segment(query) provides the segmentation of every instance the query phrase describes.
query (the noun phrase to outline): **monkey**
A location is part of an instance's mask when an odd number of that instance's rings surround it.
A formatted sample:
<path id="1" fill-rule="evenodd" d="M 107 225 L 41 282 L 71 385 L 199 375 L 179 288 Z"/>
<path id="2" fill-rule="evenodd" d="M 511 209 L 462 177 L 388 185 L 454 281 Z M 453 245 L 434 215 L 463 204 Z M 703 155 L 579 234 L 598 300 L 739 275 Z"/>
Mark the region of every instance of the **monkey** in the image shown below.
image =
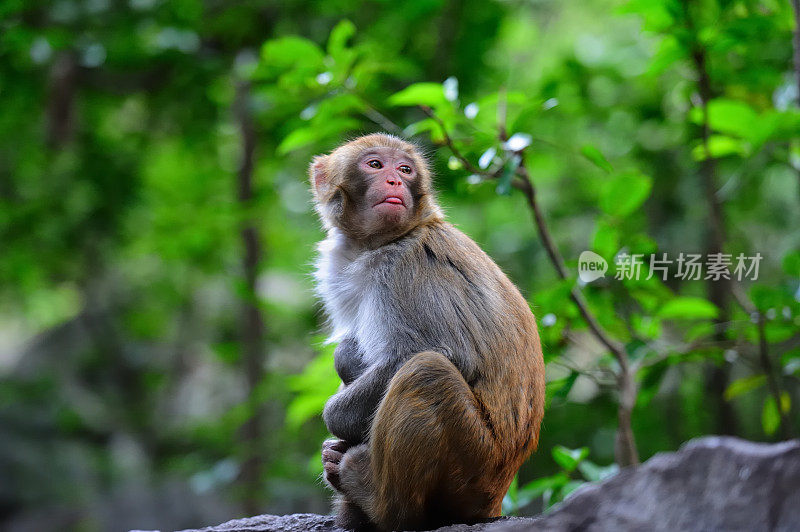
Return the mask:
<path id="1" fill-rule="evenodd" d="M 323 419 L 333 438 L 325 441 L 321 452 L 325 482 L 336 491 L 336 525 L 351 530 L 421 530 L 459 522 L 475 522 L 500 515 L 502 499 L 521 465 L 537 447 L 544 410 L 544 365 L 536 321 L 529 305 L 512 282 L 478 245 L 446 220 L 436 200 L 431 171 L 422 150 L 410 142 L 383 132 L 360 137 L 313 159 L 308 170 L 315 206 L 328 236 L 319 243 L 315 276 L 317 292 L 332 329 L 330 341 L 339 343 L 334 352 L 334 366 L 343 384 L 324 406 Z"/>
<path id="2" fill-rule="evenodd" d="M 358 341 L 354 338 L 350 337 L 343 340 L 338 344 L 334 352 L 334 367 L 337 374 L 345 386 L 350 384 L 359 376 L 363 373 L 366 368 L 363 355 L 359 350 Z"/>

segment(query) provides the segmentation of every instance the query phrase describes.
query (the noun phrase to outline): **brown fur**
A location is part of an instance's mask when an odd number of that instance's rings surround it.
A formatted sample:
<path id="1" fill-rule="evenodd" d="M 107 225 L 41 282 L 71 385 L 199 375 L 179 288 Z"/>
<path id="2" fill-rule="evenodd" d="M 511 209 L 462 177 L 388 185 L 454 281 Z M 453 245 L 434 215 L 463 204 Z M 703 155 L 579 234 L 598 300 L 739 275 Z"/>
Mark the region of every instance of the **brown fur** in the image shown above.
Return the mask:
<path id="1" fill-rule="evenodd" d="M 340 494 L 338 524 L 359 530 L 371 526 L 384 530 L 431 528 L 455 522 L 469 522 L 500 515 L 502 498 L 520 466 L 537 446 L 544 405 L 544 368 L 535 320 L 526 301 L 499 268 L 473 241 L 445 221 L 434 199 L 428 166 L 413 145 L 389 135 L 364 136 L 314 160 L 310 171 L 317 207 L 330 234 L 332 253 L 320 267 L 321 293 L 334 322 L 347 323 L 349 303 L 359 309 L 368 304 L 374 327 L 339 328 L 352 338 L 337 349 L 337 369 L 349 364 L 360 369 L 326 405 L 325 420 L 333 434 L 345 441 L 337 444 L 343 453 L 323 450 L 326 478 Z M 379 231 L 365 231 L 351 224 L 361 208 L 352 181 L 363 179 L 355 164 L 366 148 L 384 147 L 405 152 L 418 170 L 417 179 L 406 183 L 414 200 L 407 217 L 397 224 L 382 224 Z M 360 291 L 375 297 L 359 299 Z"/>

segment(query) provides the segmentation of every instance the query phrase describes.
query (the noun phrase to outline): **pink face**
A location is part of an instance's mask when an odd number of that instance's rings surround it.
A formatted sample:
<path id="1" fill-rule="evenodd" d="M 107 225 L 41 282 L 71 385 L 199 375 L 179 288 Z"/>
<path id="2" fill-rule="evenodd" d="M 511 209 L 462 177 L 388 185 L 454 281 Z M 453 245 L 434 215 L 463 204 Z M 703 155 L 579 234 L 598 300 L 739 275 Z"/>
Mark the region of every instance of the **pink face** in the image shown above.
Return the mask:
<path id="1" fill-rule="evenodd" d="M 370 209 L 374 221 L 390 224 L 400 224 L 410 218 L 414 205 L 412 190 L 417 184 L 417 169 L 415 163 L 404 151 L 386 147 L 378 147 L 365 150 L 358 159 L 358 168 L 366 180 L 367 189 L 365 197 L 366 207 Z"/>

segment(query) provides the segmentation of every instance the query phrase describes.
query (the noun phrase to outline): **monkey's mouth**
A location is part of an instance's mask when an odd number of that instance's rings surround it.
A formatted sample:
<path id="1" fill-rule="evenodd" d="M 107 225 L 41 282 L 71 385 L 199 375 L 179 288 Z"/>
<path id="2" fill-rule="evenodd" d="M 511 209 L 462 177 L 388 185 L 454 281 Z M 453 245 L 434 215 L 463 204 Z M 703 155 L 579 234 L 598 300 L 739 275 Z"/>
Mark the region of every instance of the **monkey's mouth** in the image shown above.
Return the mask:
<path id="1" fill-rule="evenodd" d="M 388 196 L 374 205 L 377 206 L 382 204 L 386 204 L 397 205 L 405 207 L 403 199 L 397 196 Z"/>

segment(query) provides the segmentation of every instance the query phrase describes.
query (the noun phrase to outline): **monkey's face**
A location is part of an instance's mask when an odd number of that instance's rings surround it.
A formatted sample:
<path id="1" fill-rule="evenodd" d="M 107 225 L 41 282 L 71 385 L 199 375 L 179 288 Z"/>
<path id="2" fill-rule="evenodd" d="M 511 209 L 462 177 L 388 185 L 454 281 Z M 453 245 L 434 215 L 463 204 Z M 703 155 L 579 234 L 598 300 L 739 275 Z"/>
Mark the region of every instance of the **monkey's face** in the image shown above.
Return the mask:
<path id="1" fill-rule="evenodd" d="M 419 187 L 419 171 L 414 160 L 403 150 L 387 147 L 374 147 L 365 149 L 354 159 L 351 174 L 352 196 L 356 201 L 357 216 L 361 219 L 362 227 L 369 233 L 390 233 L 404 229 L 413 217 L 416 206 L 415 192 Z"/>
<path id="2" fill-rule="evenodd" d="M 441 218 L 441 213 L 433 198 L 430 173 L 425 160 L 415 146 L 395 137 L 384 134 L 373 134 L 345 143 L 330 154 L 315 157 L 309 169 L 309 174 L 318 211 L 327 228 L 337 227 L 347 235 L 370 245 L 381 245 L 408 232 L 420 223 Z"/>

